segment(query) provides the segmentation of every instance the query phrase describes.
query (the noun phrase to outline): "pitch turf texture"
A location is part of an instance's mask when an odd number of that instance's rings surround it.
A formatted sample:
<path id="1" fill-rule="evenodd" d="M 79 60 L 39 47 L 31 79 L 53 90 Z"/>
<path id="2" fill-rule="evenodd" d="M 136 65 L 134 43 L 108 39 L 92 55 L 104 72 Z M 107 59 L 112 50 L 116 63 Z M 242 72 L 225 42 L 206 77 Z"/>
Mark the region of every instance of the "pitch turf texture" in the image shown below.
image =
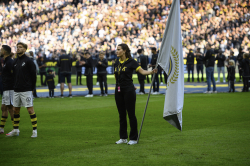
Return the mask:
<path id="1" fill-rule="evenodd" d="M 107 75 L 107 83 L 110 84 L 115 84 L 116 82 L 114 76 L 115 75 Z M 71 77 L 71 81 L 72 85 L 76 85 L 76 75 L 72 75 Z M 137 77 L 137 74 L 133 74 L 133 83 L 135 84 L 139 84 Z M 37 75 L 37 80 L 36 85 L 37 87 L 41 86 L 40 75 Z M 86 86 L 86 76 L 82 75 L 82 84 Z M 93 78 L 93 83 L 95 86 L 97 79 L 97 75 L 94 75 Z M 188 76 L 187 72 L 185 75 L 184 73 L 184 82 L 187 82 Z M 56 86 L 58 82 L 58 75 L 56 75 L 55 79 L 54 77 L 55 83 Z M 239 80 L 239 74 L 237 73 L 235 75 L 237 83 Z M 197 74 L 194 74 L 194 77 L 196 83 L 197 81 Z M 214 77 L 217 82 L 217 73 L 216 74 L 215 72 Z M 221 75 L 220 80 L 222 83 L 223 79 L 222 74 Z M 206 81 L 206 74 L 204 74 L 204 81 Z M 164 77 L 162 73 L 162 78 L 164 83 Z M 147 76 L 149 77 L 151 83 L 151 75 Z M 158 76 L 159 78 L 159 82 L 160 80 L 160 76 Z M 45 77 L 42 78 L 45 79 Z M 146 84 L 146 79 L 145 82 Z M 227 74 L 226 75 L 227 77 Z M 192 82 L 192 79 L 191 80 Z M 79 85 L 79 82 L 78 83 Z"/>
<path id="2" fill-rule="evenodd" d="M 86 98 L 82 97 L 68 98 L 53 98 L 55 99 L 42 98 L 34 100 L 35 109 L 38 119 L 38 138 L 30 138 L 32 130 L 30 119 L 26 109 L 21 108 L 20 132 L 20 137 L 5 137 L 5 135 L 0 135 L 0 166 L 21 165 L 91 165 L 95 166 L 104 165 L 127 165 L 131 166 L 146 165 L 172 165 L 176 166 L 189 165 L 224 165 L 241 166 L 250 165 L 250 124 L 249 120 L 250 114 L 249 93 L 222 93 L 218 94 L 185 94 L 184 108 L 183 113 L 183 132 L 179 131 L 165 121 L 162 116 L 163 112 L 164 99 L 164 95 L 151 96 L 146 115 L 139 144 L 135 145 L 125 145 L 127 144 L 116 145 L 115 143 L 119 138 L 118 132 L 119 126 L 118 114 L 115 103 L 114 96 Z M 136 113 L 139 129 L 147 97 L 145 94 L 144 96 L 137 96 Z M 11 123 L 8 118 L 5 129 L 5 133 L 11 131 Z"/>

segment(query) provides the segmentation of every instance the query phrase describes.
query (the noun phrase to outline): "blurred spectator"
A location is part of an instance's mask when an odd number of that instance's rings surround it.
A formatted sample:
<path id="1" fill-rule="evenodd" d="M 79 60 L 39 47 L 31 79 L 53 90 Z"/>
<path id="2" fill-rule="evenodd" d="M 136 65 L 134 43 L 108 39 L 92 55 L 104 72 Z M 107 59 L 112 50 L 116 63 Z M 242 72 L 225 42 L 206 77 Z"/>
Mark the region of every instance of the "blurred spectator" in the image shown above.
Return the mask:
<path id="1" fill-rule="evenodd" d="M 137 61 L 140 67 L 141 65 L 142 69 L 147 70 L 147 58 L 148 57 L 144 56 L 144 51 L 143 49 L 139 49 L 137 52 L 139 55 L 137 59 Z M 137 76 L 138 74 L 138 80 L 140 85 L 140 89 L 138 94 L 142 94 L 141 95 L 145 94 L 144 85 L 145 84 L 144 81 L 146 77 L 147 76 L 140 74 L 138 71 Z"/>
<path id="2" fill-rule="evenodd" d="M 50 69 L 48 71 L 47 69 L 48 75 L 47 74 L 46 79 L 48 86 L 49 92 L 49 96 L 50 98 L 54 98 L 54 94 L 55 84 L 54 80 L 55 74 L 55 72 Z"/>
<path id="3" fill-rule="evenodd" d="M 32 59 L 36 66 L 36 70 L 37 74 L 39 71 L 39 67 L 37 63 L 36 57 L 34 55 L 33 51 L 29 51 L 30 57 Z"/>
<path id="4" fill-rule="evenodd" d="M 222 72 L 223 76 L 223 82 L 225 83 L 226 82 L 225 79 L 224 63 L 224 62 L 226 59 L 225 55 L 222 54 L 222 50 L 220 48 L 219 53 L 218 55 L 217 55 L 215 60 L 219 61 L 217 63 L 217 67 L 218 77 L 216 83 L 219 83 L 220 81 L 220 72 Z"/>
<path id="5" fill-rule="evenodd" d="M 194 82 L 194 55 L 192 50 L 190 49 L 188 54 L 187 57 L 187 61 L 186 65 L 187 63 L 188 73 L 188 80 L 186 81 L 190 82 L 190 72 L 192 72 L 192 82 Z"/>
<path id="6" fill-rule="evenodd" d="M 242 75 L 243 71 L 240 65 L 242 60 L 243 60 L 243 52 L 241 51 L 243 51 L 241 47 L 239 50 L 239 53 L 237 57 L 238 66 L 239 72 L 239 82 L 241 82 Z"/>
<path id="7" fill-rule="evenodd" d="M 195 55 L 196 55 L 196 59 L 197 63 L 196 68 L 197 66 L 197 82 L 201 82 L 199 81 L 203 82 L 204 81 L 203 76 L 203 63 L 204 55 L 200 52 L 200 48 L 197 48 L 197 51 Z M 199 74 L 201 71 L 201 81 L 199 78 Z"/>
<path id="8" fill-rule="evenodd" d="M 240 65 L 243 71 L 243 76 L 242 74 L 243 78 L 243 88 L 242 92 L 248 92 L 249 90 L 249 79 L 250 75 L 249 66 L 249 54 L 245 54 L 247 53 L 243 54 L 243 60 L 241 61 L 241 65 Z"/>
<path id="9" fill-rule="evenodd" d="M 207 91 L 203 93 L 217 93 L 216 89 L 216 85 L 214 77 L 214 70 L 215 58 L 215 54 L 213 49 L 212 49 L 210 44 L 207 44 L 206 46 L 206 50 L 207 50 L 206 54 L 204 58 L 204 60 L 206 68 L 207 85 L 208 87 L 207 86 Z M 211 91 L 211 80 L 213 84 L 213 91 Z"/>
<path id="10" fill-rule="evenodd" d="M 46 86 L 46 74 L 47 76 L 46 70 L 46 66 L 47 68 L 45 61 L 44 63 L 44 58 L 43 57 L 39 57 L 38 59 L 38 63 L 40 76 L 41 82 L 41 86 Z M 45 80 L 43 80 L 43 76 L 45 76 Z"/>
<path id="11" fill-rule="evenodd" d="M 107 96 L 108 94 L 107 78 L 107 73 L 106 68 L 108 67 L 108 63 L 105 57 L 104 52 L 101 52 L 99 55 L 99 57 L 97 63 L 97 75 L 101 91 L 101 95 L 99 96 Z M 105 86 L 105 92 L 104 94 L 103 85 Z"/>
<path id="12" fill-rule="evenodd" d="M 154 80 L 151 81 L 155 81 L 153 83 L 153 93 L 151 94 L 159 94 L 159 79 L 158 75 L 159 69 L 157 73 L 155 73 L 155 77 Z M 155 47 L 151 48 L 151 50 L 153 55 L 152 56 L 151 64 L 148 66 L 151 67 L 154 69 L 155 69 L 158 56 L 157 51 L 156 53 L 156 48 Z M 153 74 L 151 78 L 152 80 L 153 78 Z M 157 69 L 161 67 L 159 66 L 158 66 Z"/>
<path id="13" fill-rule="evenodd" d="M 227 62 L 229 62 L 229 60 L 234 60 L 235 63 L 233 64 L 236 64 L 237 59 L 234 55 L 234 52 L 232 51 L 230 51 L 230 54 L 227 58 Z"/>
<path id="14" fill-rule="evenodd" d="M 235 91 L 234 83 L 235 77 L 235 66 L 234 62 L 235 64 L 234 60 L 229 60 L 229 65 L 227 65 L 228 75 L 227 77 L 228 81 L 229 88 L 229 92 L 231 92 L 231 89 L 234 93 Z"/>
<path id="15" fill-rule="evenodd" d="M 36 67 L 36 73 L 40 72 L 39 71 L 39 68 L 36 60 L 34 56 L 33 51 L 29 51 L 30 58 L 32 59 Z M 35 84 L 35 89 L 33 91 L 33 97 L 35 98 L 39 97 L 37 95 L 36 89 L 36 86 Z"/>
<path id="16" fill-rule="evenodd" d="M 87 97 L 93 97 L 93 61 L 91 56 L 89 52 L 86 52 L 85 55 L 85 61 L 83 61 L 83 63 L 81 64 L 83 64 L 85 68 L 85 72 L 84 74 L 86 77 L 86 81 L 87 87 L 89 91 L 88 95 L 84 96 Z"/>
<path id="17" fill-rule="evenodd" d="M 76 85 L 78 85 L 78 78 L 81 86 L 82 84 L 82 69 L 81 58 L 79 54 L 75 57 L 77 58 L 76 63 Z"/>
<path id="18" fill-rule="evenodd" d="M 164 70 L 160 67 L 159 72 L 160 79 L 161 83 L 159 84 L 163 85 L 163 81 L 162 74 Z M 165 79 L 165 75 L 163 73 L 164 77 L 164 81 Z"/>

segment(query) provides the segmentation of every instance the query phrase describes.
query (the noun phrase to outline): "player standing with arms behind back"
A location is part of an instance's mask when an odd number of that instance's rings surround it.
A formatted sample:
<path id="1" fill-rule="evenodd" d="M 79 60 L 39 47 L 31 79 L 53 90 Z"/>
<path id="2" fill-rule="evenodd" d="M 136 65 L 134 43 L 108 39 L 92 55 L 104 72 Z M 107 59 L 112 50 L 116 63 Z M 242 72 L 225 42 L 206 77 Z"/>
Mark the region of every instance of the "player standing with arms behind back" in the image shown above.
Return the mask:
<path id="1" fill-rule="evenodd" d="M 64 89 L 65 77 L 67 80 L 69 91 L 69 95 L 68 97 L 72 98 L 72 91 L 71 74 L 72 62 L 72 58 L 68 55 L 67 55 L 65 50 L 62 49 L 61 52 L 61 56 L 59 58 L 58 65 L 60 68 L 60 82 L 61 98 L 63 98 L 63 93 Z"/>
<path id="2" fill-rule="evenodd" d="M 3 134 L 4 132 L 4 128 L 6 121 L 8 117 L 8 113 L 9 111 L 11 118 L 13 124 L 14 113 L 13 112 L 13 102 L 14 84 L 14 79 L 12 69 L 13 61 L 11 57 L 10 58 L 11 49 L 10 47 L 6 45 L 2 45 L 0 56 L 4 58 L 3 70 L 2 71 L 3 87 L 2 106 L 1 105 L 2 115 L 0 126 L 0 134 Z"/>
<path id="3" fill-rule="evenodd" d="M 27 49 L 27 45 L 24 43 L 20 42 L 18 43 L 17 44 L 17 56 L 19 56 L 15 60 L 13 64 L 14 84 L 14 97 L 13 101 L 14 111 L 14 130 L 7 134 L 5 134 L 9 137 L 16 136 L 20 135 L 19 134 L 20 109 L 22 105 L 23 106 L 26 107 L 30 115 L 31 120 L 33 129 L 33 132 L 31 137 L 37 137 L 37 119 L 33 106 L 33 98 L 32 91 L 35 87 L 36 81 L 36 67 L 32 60 L 28 57 L 25 54 L 25 53 Z"/>
<path id="4" fill-rule="evenodd" d="M 107 96 L 108 94 L 107 78 L 107 73 L 106 69 L 108 65 L 108 63 L 105 57 L 104 52 L 100 52 L 98 62 L 96 66 L 97 66 L 97 76 L 98 78 L 101 91 L 101 95 L 99 96 Z M 104 94 L 103 86 L 103 84 L 105 88 L 105 92 Z"/>

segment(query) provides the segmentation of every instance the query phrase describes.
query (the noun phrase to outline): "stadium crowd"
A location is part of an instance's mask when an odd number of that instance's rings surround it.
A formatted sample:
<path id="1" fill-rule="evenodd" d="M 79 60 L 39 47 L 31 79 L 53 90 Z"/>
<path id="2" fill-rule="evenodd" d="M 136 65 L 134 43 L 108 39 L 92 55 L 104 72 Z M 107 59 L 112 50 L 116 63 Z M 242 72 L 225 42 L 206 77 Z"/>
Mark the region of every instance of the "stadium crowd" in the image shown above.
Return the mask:
<path id="1" fill-rule="evenodd" d="M 107 59 L 116 59 L 116 46 L 124 42 L 128 45 L 131 51 L 132 57 L 137 57 L 137 49 L 144 49 L 144 55 L 149 56 L 149 60 L 152 55 L 151 48 L 155 48 L 160 49 L 161 43 L 171 6 L 172 0 L 121 0 L 117 1 L 113 0 L 108 1 L 104 0 L 61 0 L 17 1 L 11 0 L 7 4 L 3 3 L 0 6 L 0 46 L 5 45 L 9 45 L 13 53 L 16 53 L 16 44 L 19 42 L 27 43 L 28 47 L 27 52 L 33 52 L 39 63 L 45 63 L 47 60 L 58 60 L 60 55 L 61 50 L 66 50 L 66 53 L 75 59 L 84 51 L 88 51 L 93 59 L 97 59 L 100 52 L 104 52 Z M 226 57 L 237 56 L 242 52 L 248 53 L 250 46 L 250 11 L 250 1 L 236 0 L 228 0 L 224 1 L 216 0 L 189 0 L 187 1 L 181 0 L 181 25 L 183 41 L 183 54 L 185 59 L 192 49 L 194 55 L 207 52 L 205 45 L 210 44 L 214 50 L 221 50 Z M 237 58 L 234 58 L 237 65 Z M 40 62 L 42 58 L 45 62 Z M 226 77 L 223 76 L 223 82 Z M 46 66 L 43 67 L 44 71 Z"/>
<path id="2" fill-rule="evenodd" d="M 160 48 L 161 42 L 171 5 L 171 0 L 130 0 L 110 1 L 105 3 L 93 0 L 84 0 L 80 1 L 76 0 L 58 0 L 36 1 L 28 2 L 25 0 L 17 3 L 13 0 L 6 4 L 2 3 L 0 17 L 0 41 L 1 45 L 6 44 L 11 46 L 12 50 L 16 50 L 15 45 L 19 40 L 28 44 L 28 51 L 33 51 L 36 55 L 40 56 L 44 55 L 46 60 L 57 56 L 58 50 L 63 49 L 74 56 L 80 50 L 89 50 L 93 56 L 98 55 L 98 52 L 105 51 L 107 58 L 113 58 L 115 55 L 115 49 L 118 44 L 125 43 L 129 45 L 133 56 L 135 56 L 138 49 L 143 48 L 145 55 L 151 56 L 150 47 Z M 205 1 L 191 0 L 185 1 L 181 0 L 181 19 L 182 29 L 184 58 L 190 49 L 196 51 L 199 47 L 203 53 L 206 43 L 210 43 L 216 48 L 221 48 L 223 52 L 228 56 L 232 50 L 236 56 L 240 47 L 243 48 L 243 52 L 247 52 L 250 45 L 249 39 L 250 31 L 249 25 L 250 14 L 249 10 L 250 6 L 250 1 L 234 0 L 228 0 L 226 4 L 218 0 L 210 1 Z"/>

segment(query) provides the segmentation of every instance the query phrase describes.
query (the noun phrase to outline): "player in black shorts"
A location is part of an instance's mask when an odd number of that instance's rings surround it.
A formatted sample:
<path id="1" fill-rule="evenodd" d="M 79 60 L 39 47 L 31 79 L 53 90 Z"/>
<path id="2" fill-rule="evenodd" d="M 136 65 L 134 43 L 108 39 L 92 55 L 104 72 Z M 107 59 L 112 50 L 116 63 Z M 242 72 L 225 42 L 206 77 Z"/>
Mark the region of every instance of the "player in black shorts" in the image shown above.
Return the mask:
<path id="1" fill-rule="evenodd" d="M 67 80 L 69 91 L 69 95 L 68 97 L 72 98 L 72 91 L 71 76 L 72 60 L 72 58 L 68 55 L 67 55 L 65 50 L 61 50 L 61 57 L 60 55 L 58 65 L 60 68 L 60 82 L 61 86 L 60 84 L 61 94 L 61 98 L 63 98 L 63 93 L 64 89 L 65 77 Z"/>
<path id="2" fill-rule="evenodd" d="M 115 143 L 118 144 L 126 143 L 129 145 L 137 144 L 138 131 L 137 128 L 137 120 L 135 114 L 136 93 L 132 78 L 134 69 L 135 71 L 143 75 L 147 75 L 155 73 L 157 73 L 157 69 L 150 71 L 143 70 L 139 65 L 131 56 L 129 47 L 125 44 L 119 44 L 117 48 L 117 55 L 120 59 L 116 61 L 114 65 L 116 82 L 115 94 L 115 98 L 120 120 L 120 139 Z M 130 124 L 131 129 L 129 137 L 130 141 L 127 143 L 128 134 L 127 133 L 127 120 L 126 116 L 128 112 Z"/>

